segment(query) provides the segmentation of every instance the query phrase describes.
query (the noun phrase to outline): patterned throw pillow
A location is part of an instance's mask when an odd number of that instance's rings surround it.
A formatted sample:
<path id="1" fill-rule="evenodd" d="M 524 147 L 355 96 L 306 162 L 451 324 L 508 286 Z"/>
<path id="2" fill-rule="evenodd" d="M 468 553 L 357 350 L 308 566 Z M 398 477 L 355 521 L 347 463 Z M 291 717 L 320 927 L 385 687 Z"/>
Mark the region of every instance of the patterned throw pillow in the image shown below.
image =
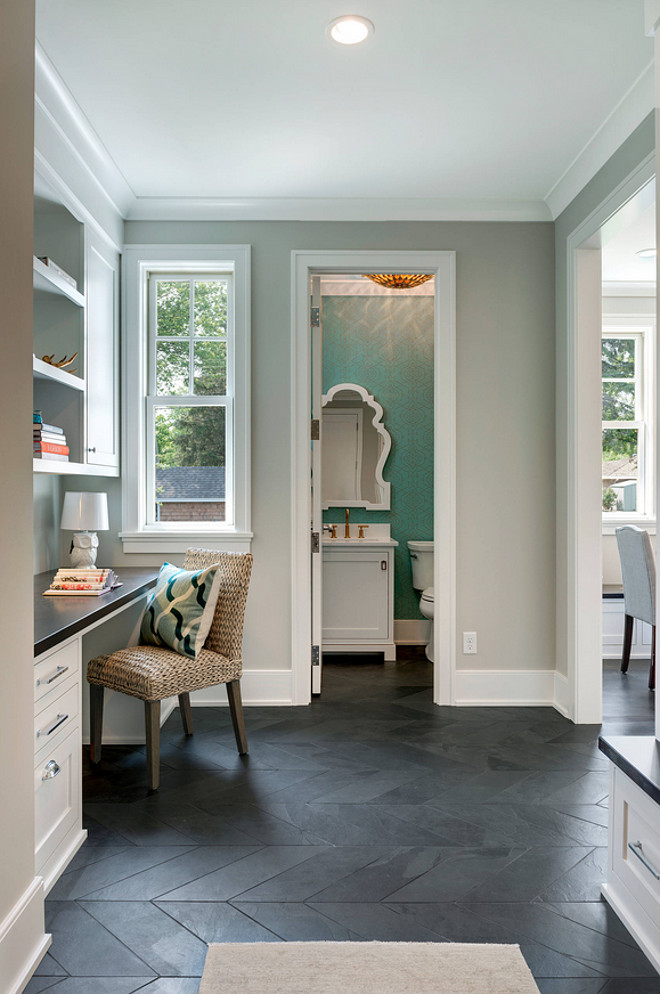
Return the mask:
<path id="1" fill-rule="evenodd" d="M 198 571 L 186 571 L 166 562 L 160 571 L 155 590 L 145 610 L 140 631 L 140 643 L 168 648 L 193 659 L 197 657 L 203 646 L 211 626 L 219 591 L 220 575 L 217 565 Z"/>

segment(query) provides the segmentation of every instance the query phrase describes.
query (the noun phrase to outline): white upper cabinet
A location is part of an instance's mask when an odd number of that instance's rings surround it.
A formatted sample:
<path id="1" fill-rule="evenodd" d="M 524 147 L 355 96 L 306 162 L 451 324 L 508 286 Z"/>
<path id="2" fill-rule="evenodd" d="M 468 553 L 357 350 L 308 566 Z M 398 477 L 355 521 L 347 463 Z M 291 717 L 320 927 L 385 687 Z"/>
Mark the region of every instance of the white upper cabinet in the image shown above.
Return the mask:
<path id="1" fill-rule="evenodd" d="M 118 374 L 118 279 L 119 256 L 98 239 L 90 237 L 87 248 L 87 374 L 86 378 L 87 436 L 86 463 L 100 467 L 118 467 L 119 459 L 117 394 Z"/>

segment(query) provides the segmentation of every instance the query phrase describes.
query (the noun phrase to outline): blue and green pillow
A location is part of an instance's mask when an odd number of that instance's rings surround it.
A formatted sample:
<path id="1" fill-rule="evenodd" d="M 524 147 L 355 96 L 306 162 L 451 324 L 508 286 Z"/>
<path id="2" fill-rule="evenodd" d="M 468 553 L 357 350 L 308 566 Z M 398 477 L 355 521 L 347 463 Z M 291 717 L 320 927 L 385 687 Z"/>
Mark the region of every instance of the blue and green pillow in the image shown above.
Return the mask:
<path id="1" fill-rule="evenodd" d="M 166 562 L 161 568 L 154 593 L 148 603 L 141 623 L 140 642 L 170 649 L 195 660 L 203 646 L 210 629 L 218 597 L 220 577 L 218 564 L 199 571 L 187 571 Z"/>

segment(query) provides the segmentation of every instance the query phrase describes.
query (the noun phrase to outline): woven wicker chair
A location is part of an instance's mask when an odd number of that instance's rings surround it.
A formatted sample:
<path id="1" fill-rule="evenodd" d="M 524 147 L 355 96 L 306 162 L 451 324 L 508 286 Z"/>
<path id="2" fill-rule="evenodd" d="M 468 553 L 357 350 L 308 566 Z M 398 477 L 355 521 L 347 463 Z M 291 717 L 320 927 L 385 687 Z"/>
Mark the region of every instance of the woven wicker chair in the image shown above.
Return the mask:
<path id="1" fill-rule="evenodd" d="M 159 785 L 160 747 L 160 704 L 163 699 L 178 695 L 184 732 L 189 735 L 193 733 L 192 715 L 189 694 L 193 691 L 222 683 L 226 684 L 233 726 L 239 753 L 243 756 L 248 751 L 240 691 L 240 679 L 242 672 L 242 646 L 244 614 L 252 565 L 252 554 L 223 553 L 199 549 L 187 549 L 183 568 L 190 570 L 204 569 L 219 562 L 221 569 L 220 591 L 210 631 L 203 648 L 195 660 L 169 650 L 149 645 L 133 646 L 91 659 L 87 668 L 87 679 L 90 685 L 90 758 L 94 764 L 101 760 L 104 688 L 108 688 L 143 700 L 145 705 L 147 770 L 149 790 L 156 790 Z"/>

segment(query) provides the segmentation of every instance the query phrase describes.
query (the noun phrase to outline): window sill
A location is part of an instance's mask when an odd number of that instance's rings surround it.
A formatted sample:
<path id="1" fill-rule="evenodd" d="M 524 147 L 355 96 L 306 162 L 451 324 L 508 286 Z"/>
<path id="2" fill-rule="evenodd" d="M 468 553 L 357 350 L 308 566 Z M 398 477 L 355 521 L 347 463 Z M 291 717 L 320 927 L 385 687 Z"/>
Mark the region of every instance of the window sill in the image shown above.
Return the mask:
<path id="1" fill-rule="evenodd" d="M 185 553 L 188 548 L 207 548 L 219 551 L 250 552 L 253 532 L 208 530 L 173 531 L 163 531 L 121 532 L 119 536 L 122 541 L 123 552 L 144 554 L 155 553 Z"/>
<path id="2" fill-rule="evenodd" d="M 615 535 L 615 528 L 625 525 L 632 525 L 644 529 L 651 535 L 656 535 L 656 519 L 642 515 L 635 515 L 631 513 L 626 515 L 621 514 L 604 517 L 602 527 L 602 535 Z"/>

